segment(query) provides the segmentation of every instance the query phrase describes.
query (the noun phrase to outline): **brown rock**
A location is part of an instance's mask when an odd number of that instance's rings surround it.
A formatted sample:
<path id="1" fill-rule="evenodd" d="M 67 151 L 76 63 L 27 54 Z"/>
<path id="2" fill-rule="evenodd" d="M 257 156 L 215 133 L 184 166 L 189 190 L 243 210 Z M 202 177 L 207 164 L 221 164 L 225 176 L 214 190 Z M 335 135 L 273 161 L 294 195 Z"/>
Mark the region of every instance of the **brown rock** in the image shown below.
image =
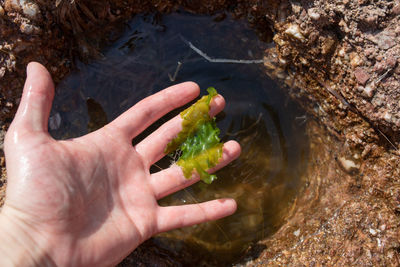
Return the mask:
<path id="1" fill-rule="evenodd" d="M 386 60 L 386 63 L 389 68 L 393 68 L 395 67 L 397 62 L 397 58 L 393 56 L 389 56 Z"/>
<path id="2" fill-rule="evenodd" d="M 365 21 L 366 23 L 371 25 L 376 23 L 378 18 L 376 15 L 371 15 L 373 16 L 369 16 L 365 18 Z"/>
<path id="3" fill-rule="evenodd" d="M 391 36 L 387 34 L 379 34 L 379 36 L 377 36 L 377 43 L 378 47 L 384 50 L 386 50 L 396 45 L 395 39 Z"/>
<path id="4" fill-rule="evenodd" d="M 383 62 L 377 61 L 373 68 L 373 70 L 374 72 L 381 73 L 384 71 L 386 66 L 385 65 Z"/>
<path id="5" fill-rule="evenodd" d="M 326 37 L 328 38 L 324 38 L 324 40 L 322 42 L 321 53 L 325 55 L 329 53 L 334 49 L 336 41 L 330 37 Z"/>
<path id="6" fill-rule="evenodd" d="M 397 2 L 397 5 L 396 3 L 392 10 L 392 14 L 397 15 L 399 15 L 400 13 L 400 2 Z"/>
<path id="7" fill-rule="evenodd" d="M 394 72 L 397 74 L 400 74 L 400 65 L 398 65 Z"/>
<path id="8" fill-rule="evenodd" d="M 370 76 L 363 68 L 358 67 L 358 68 L 355 69 L 354 74 L 356 78 L 358 83 L 362 85 L 365 85 L 368 80 L 369 80 Z"/>

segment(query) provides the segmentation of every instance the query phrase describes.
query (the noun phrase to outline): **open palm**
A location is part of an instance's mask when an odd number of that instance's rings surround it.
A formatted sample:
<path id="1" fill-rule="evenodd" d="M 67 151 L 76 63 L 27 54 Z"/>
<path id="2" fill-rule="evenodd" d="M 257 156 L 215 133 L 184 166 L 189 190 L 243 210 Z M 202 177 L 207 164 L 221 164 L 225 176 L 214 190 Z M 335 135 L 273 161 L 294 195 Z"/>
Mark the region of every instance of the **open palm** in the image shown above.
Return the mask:
<path id="1" fill-rule="evenodd" d="M 174 138 L 181 129 L 181 118 L 177 116 L 135 146 L 131 144 L 132 139 L 158 119 L 173 109 L 183 105 L 192 100 L 199 94 L 199 87 L 193 83 L 185 83 L 173 86 L 143 100 L 109 124 L 99 130 L 79 138 L 63 141 L 56 141 L 48 134 L 47 124 L 54 92 L 53 84 L 50 75 L 44 67 L 37 63 L 31 63 L 28 67 L 28 75 L 19 109 L 6 137 L 5 148 L 8 177 L 7 196 L 2 212 L 20 231 L 28 235 L 34 244 L 43 251 L 41 260 L 59 265 L 70 265 L 74 266 L 87 265 L 94 266 L 115 264 L 119 262 L 142 242 L 157 233 L 175 228 L 217 219 L 232 214 L 236 208 L 236 203 L 232 199 L 215 200 L 200 204 L 169 207 L 159 207 L 157 200 L 198 181 L 196 174 L 191 180 L 185 179 L 180 168 L 176 165 L 151 175 L 149 171 L 150 166 L 164 156 L 163 152 L 168 142 Z M 223 156 L 220 163 L 216 168 L 221 168 L 239 155 L 241 147 L 235 142 L 231 141 L 224 145 Z M 220 95 L 212 100 L 210 115 L 214 115 L 223 109 L 225 103 Z"/>

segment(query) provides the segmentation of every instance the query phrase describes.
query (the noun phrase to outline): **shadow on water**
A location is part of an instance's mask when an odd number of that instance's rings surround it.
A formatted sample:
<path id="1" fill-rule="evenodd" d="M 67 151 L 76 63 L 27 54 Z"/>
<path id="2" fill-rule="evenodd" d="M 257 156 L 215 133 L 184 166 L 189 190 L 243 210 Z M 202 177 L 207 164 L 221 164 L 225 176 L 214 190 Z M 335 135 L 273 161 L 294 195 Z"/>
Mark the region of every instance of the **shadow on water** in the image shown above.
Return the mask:
<path id="1" fill-rule="evenodd" d="M 217 121 L 224 141 L 231 139 L 237 140 L 242 145 L 242 154 L 239 159 L 217 173 L 219 179 L 211 185 L 199 183 L 161 200 L 159 205 L 176 205 L 199 202 L 222 197 L 234 197 L 238 203 L 238 210 L 234 215 L 217 221 L 168 232 L 155 238 L 155 242 L 165 248 L 180 252 L 182 241 L 209 257 L 213 257 L 228 262 L 235 261 L 249 245 L 272 234 L 282 225 L 295 198 L 302 185 L 301 176 L 306 164 L 308 143 L 304 127 L 296 118 L 303 115 L 302 111 L 286 97 L 276 84 L 265 75 L 262 64 L 225 64 L 208 62 L 193 50 L 181 38 L 187 39 L 208 55 L 215 58 L 262 59 L 264 49 L 269 45 L 258 40 L 254 31 L 247 26 L 246 22 L 229 18 L 218 22 L 207 16 L 198 16 L 180 13 L 162 16 L 155 15 L 137 16 L 127 24 L 125 33 L 104 51 L 102 59 L 86 64 L 77 62 L 77 69 L 61 82 L 58 87 L 49 125 L 52 136 L 63 139 L 83 135 L 102 126 L 119 115 L 140 100 L 170 85 L 189 80 L 198 82 L 204 95 L 206 87 L 213 86 L 225 97 L 227 104 L 224 112 L 217 116 Z M 176 111 L 163 118 L 133 141 L 137 142 L 179 111 Z M 165 156 L 152 171 L 170 166 L 172 159 Z M 180 63 L 182 63 L 174 82 L 170 80 Z"/>

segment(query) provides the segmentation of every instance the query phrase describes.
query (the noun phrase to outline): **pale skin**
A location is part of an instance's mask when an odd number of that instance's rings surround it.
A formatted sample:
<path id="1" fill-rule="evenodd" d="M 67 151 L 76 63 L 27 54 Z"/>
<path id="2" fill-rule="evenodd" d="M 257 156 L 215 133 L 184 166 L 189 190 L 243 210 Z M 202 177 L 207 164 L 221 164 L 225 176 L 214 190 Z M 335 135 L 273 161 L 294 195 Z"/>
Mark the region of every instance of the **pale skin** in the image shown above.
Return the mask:
<path id="1" fill-rule="evenodd" d="M 199 181 L 196 174 L 189 180 L 185 179 L 180 168 L 174 164 L 169 168 L 153 174 L 149 172 L 150 166 L 164 156 L 163 151 L 167 144 L 181 130 L 181 117 L 175 117 L 136 145 L 132 146 L 131 140 L 155 121 L 170 111 L 191 101 L 199 95 L 199 88 L 195 83 L 187 82 L 170 87 L 141 101 L 106 126 L 83 137 L 58 142 L 48 134 L 47 125 L 54 93 L 54 86 L 50 75 L 44 67 L 37 63 L 30 63 L 27 69 L 28 74 L 19 108 L 7 133 L 5 141 L 5 152 L 8 177 L 5 203 L 0 214 L 0 266 L 53 266 L 111 266 L 118 263 L 144 241 L 157 233 L 221 218 L 232 214 L 236 209 L 236 202 L 231 199 L 222 199 L 191 205 L 160 207 L 156 200 Z M 212 172 L 224 166 L 239 156 L 241 147 L 234 140 L 224 144 L 222 160 Z M 212 99 L 210 115 L 214 116 L 224 108 L 225 102 L 220 94 Z"/>

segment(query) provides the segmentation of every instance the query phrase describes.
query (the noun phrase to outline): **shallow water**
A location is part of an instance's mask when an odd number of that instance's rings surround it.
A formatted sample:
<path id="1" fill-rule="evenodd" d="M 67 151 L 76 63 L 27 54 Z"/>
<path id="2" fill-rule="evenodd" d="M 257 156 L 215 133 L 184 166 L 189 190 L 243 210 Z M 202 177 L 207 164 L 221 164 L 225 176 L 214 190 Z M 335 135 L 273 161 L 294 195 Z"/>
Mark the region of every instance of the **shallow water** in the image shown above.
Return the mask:
<path id="1" fill-rule="evenodd" d="M 238 203 L 238 211 L 232 216 L 218 221 L 169 232 L 157 238 L 157 242 L 164 247 L 178 251 L 182 243 L 170 241 L 175 239 L 189 242 L 191 246 L 202 251 L 211 257 L 217 257 L 225 261 L 233 261 L 253 242 L 272 234 L 282 225 L 296 195 L 302 185 L 300 177 L 305 167 L 307 155 L 307 141 L 302 120 L 302 111 L 282 93 L 276 84 L 264 74 L 262 64 L 242 64 L 210 63 L 192 50 L 184 40 L 188 40 L 212 58 L 260 59 L 267 44 L 261 42 L 244 21 L 227 18 L 218 22 L 211 17 L 175 13 L 161 17 L 157 15 L 137 16 L 127 24 L 125 33 L 103 51 L 104 58 L 85 64 L 77 61 L 77 69 L 62 81 L 58 86 L 49 126 L 52 136 L 63 139 L 79 136 L 98 128 L 115 118 L 141 99 L 173 84 L 190 80 L 199 83 L 204 95 L 206 87 L 213 86 L 225 97 L 227 104 L 224 112 L 216 118 L 223 140 L 235 139 L 241 144 L 242 154 L 239 159 L 217 173 L 219 179 L 211 185 L 200 183 L 159 201 L 161 205 L 195 203 L 222 197 L 234 197 Z M 153 167 L 152 171 L 168 167 L 173 159 L 166 157 Z M 177 112 L 162 119 L 134 141 L 138 141 Z M 174 76 L 179 61 L 183 63 L 176 76 L 176 81 L 172 82 L 169 76 Z"/>

